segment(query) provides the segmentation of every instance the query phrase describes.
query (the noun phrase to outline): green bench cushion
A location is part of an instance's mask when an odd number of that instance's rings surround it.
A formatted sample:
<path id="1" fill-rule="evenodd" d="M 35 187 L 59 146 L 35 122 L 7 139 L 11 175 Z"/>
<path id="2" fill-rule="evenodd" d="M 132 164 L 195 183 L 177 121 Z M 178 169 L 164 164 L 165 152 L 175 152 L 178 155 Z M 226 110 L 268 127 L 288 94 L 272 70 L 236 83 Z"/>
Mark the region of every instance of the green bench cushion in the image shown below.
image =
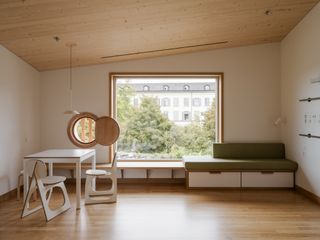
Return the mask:
<path id="1" fill-rule="evenodd" d="M 280 143 L 213 143 L 213 158 L 236 159 L 285 159 L 285 149 L 284 144 Z"/>
<path id="2" fill-rule="evenodd" d="M 199 170 L 209 171 L 212 170 L 238 171 L 253 170 L 262 171 L 266 170 L 273 171 L 296 171 L 298 167 L 298 164 L 290 160 L 284 159 L 221 159 L 213 158 L 210 156 L 188 156 L 183 158 L 186 170 L 190 171 Z"/>

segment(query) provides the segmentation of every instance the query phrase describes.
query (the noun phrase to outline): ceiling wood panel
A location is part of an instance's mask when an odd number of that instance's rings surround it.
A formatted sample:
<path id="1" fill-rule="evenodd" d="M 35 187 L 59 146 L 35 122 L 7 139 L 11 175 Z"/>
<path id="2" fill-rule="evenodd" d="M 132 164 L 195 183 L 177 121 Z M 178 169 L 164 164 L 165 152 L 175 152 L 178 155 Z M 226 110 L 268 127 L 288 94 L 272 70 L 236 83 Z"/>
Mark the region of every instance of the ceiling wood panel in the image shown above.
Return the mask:
<path id="1" fill-rule="evenodd" d="M 0 0 L 0 43 L 17 55 L 41 71 L 63 68 L 68 66 L 68 50 L 65 43 L 74 42 L 78 44 L 74 51 L 74 61 L 77 66 L 151 57 L 219 48 L 231 47 L 280 41 L 310 10 L 320 0 L 147 0 L 134 1 L 124 0 L 111 1 L 101 0 Z M 53 39 L 56 35 L 61 39 L 57 42 Z M 213 44 L 218 42 L 227 42 L 220 44 Z M 265 14 L 267 10 L 271 14 Z"/>

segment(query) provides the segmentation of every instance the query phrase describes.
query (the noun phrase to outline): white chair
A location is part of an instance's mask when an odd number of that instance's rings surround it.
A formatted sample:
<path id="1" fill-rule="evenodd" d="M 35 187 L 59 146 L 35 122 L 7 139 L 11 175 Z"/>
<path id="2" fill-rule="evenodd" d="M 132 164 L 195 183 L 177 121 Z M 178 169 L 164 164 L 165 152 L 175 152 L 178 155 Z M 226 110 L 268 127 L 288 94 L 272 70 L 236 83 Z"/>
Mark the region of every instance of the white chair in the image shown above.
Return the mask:
<path id="1" fill-rule="evenodd" d="M 23 181 L 24 170 L 21 170 L 19 175 L 18 178 L 17 195 L 17 200 L 20 201 L 21 196 L 20 192 Z M 33 198 L 35 202 L 37 199 L 37 193 L 36 190 L 33 194 Z"/>
<path id="2" fill-rule="evenodd" d="M 48 221 L 70 208 L 70 203 L 69 199 L 64 183 L 67 177 L 57 176 L 47 176 L 47 171 L 46 164 L 39 160 L 30 160 L 30 163 L 28 163 L 28 170 L 29 176 L 32 176 L 30 184 L 26 198 L 24 204 L 21 216 L 22 218 L 31 214 L 43 208 L 47 222 Z M 51 196 L 52 190 L 56 187 L 61 189 L 63 194 L 64 200 L 63 205 L 53 210 L 49 208 L 49 203 Z M 41 201 L 41 205 L 34 208 L 30 210 L 29 203 L 32 194 L 38 189 Z"/>
<path id="3" fill-rule="evenodd" d="M 18 178 L 17 185 L 18 183 L 17 190 L 17 200 L 20 200 L 20 192 L 22 184 L 24 171 L 22 170 L 21 170 L 19 175 Z"/>
<path id="4" fill-rule="evenodd" d="M 85 204 L 107 203 L 113 203 L 117 201 L 117 173 L 116 152 L 114 155 L 110 170 L 97 170 L 91 169 L 86 171 L 86 175 L 85 196 Z M 96 178 L 100 178 L 111 179 L 112 183 L 111 187 L 109 190 L 97 191 L 94 186 L 93 183 Z"/>

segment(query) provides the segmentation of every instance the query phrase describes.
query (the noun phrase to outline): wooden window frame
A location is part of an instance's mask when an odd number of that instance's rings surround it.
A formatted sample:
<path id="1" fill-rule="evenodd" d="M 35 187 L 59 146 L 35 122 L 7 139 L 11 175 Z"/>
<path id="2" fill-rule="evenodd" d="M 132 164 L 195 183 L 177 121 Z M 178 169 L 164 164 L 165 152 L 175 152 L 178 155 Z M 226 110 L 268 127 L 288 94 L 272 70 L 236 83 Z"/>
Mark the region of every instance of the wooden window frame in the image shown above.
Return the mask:
<path id="1" fill-rule="evenodd" d="M 217 130 L 217 142 L 222 143 L 224 138 L 224 107 L 223 103 L 224 93 L 223 95 L 224 87 L 224 72 L 175 72 L 171 73 L 161 72 L 110 72 L 109 75 L 109 116 L 116 119 L 115 114 L 115 108 L 114 110 L 116 98 L 115 94 L 116 90 L 116 81 L 117 77 L 147 77 L 145 76 L 166 78 L 175 77 L 197 77 L 202 76 L 213 77 L 217 78 L 217 87 L 218 97 L 216 98 L 217 102 L 217 108 L 218 114 L 216 126 Z M 161 162 L 172 162 L 176 160 L 141 160 L 137 159 L 133 160 L 123 160 L 119 159 L 118 161 L 122 161 L 124 162 L 128 161 L 133 162 L 149 162 L 147 161 L 154 162 L 158 161 Z M 114 145 L 111 145 L 109 149 L 109 159 L 112 159 L 114 152 Z"/>

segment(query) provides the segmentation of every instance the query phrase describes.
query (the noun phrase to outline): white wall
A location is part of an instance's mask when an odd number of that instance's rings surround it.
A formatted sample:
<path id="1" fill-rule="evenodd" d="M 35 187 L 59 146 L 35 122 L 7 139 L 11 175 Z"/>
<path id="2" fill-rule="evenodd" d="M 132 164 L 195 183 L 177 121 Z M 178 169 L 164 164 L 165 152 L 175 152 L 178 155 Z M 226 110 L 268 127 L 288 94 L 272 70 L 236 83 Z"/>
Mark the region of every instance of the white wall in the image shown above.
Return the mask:
<path id="1" fill-rule="evenodd" d="M 99 116 L 108 114 L 109 108 L 108 92 L 109 85 L 108 72 L 224 72 L 225 76 L 224 83 L 225 142 L 238 141 L 246 142 L 253 141 L 265 142 L 280 141 L 280 129 L 272 125 L 280 113 L 280 44 L 273 44 L 257 45 L 253 46 L 209 51 L 131 61 L 74 68 L 74 107 L 79 111 L 90 111 Z M 69 117 L 62 114 L 68 106 L 68 69 L 49 71 L 41 73 L 41 149 L 56 148 L 73 148 L 67 137 L 66 130 Z M 98 153 L 98 161 L 107 161 L 107 151 L 99 146 Z"/>
<path id="2" fill-rule="evenodd" d="M 287 156 L 299 164 L 299 169 L 297 173 L 296 184 L 320 196 L 320 139 L 309 139 L 297 136 L 300 133 L 311 133 L 315 135 L 320 135 L 320 101 L 316 101 L 311 103 L 302 103 L 297 100 L 309 97 L 320 97 L 320 83 L 315 84 L 311 84 L 310 80 L 317 77 L 320 79 L 320 4 L 317 4 L 312 10 L 290 33 L 281 43 L 281 91 L 282 113 L 287 123 L 282 126 L 282 138 L 286 145 L 287 151 Z M 304 124 L 304 114 L 316 114 L 318 120 L 309 124 Z"/>
<path id="3" fill-rule="evenodd" d="M 39 150 L 40 146 L 40 103 L 40 74 L 36 70 L 16 56 L 0 45 L 0 113 L 1 111 L 0 126 L 1 131 L 0 136 L 0 195 L 1 195 L 17 187 L 17 178 L 22 168 L 22 160 L 23 156 Z"/>

